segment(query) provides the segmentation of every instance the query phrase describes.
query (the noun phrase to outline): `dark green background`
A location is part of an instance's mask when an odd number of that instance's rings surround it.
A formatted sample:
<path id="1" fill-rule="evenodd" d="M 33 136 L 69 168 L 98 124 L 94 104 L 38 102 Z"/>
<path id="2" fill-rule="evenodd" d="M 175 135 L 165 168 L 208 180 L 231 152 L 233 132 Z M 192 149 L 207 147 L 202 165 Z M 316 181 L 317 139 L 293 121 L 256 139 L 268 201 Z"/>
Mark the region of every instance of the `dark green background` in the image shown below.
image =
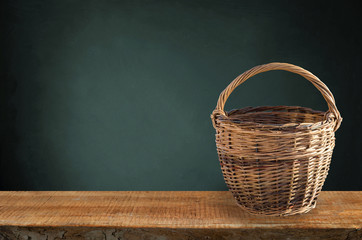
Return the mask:
<path id="1" fill-rule="evenodd" d="M 327 84 L 333 93 L 344 120 L 336 136 L 336 145 L 329 174 L 324 190 L 361 190 L 362 161 L 360 152 L 361 142 L 361 29 L 359 25 L 361 6 L 353 2 L 335 6 L 327 2 L 257 1 L 48 1 L 3 1 L 1 8 L 1 161 L 0 186 L 2 190 L 226 190 L 219 166 L 214 139 L 214 131 L 209 117 L 216 104 L 219 93 L 239 74 L 256 65 L 276 61 L 293 63 L 311 71 Z M 249 80 L 234 92 L 226 105 L 227 109 L 264 105 L 299 105 L 321 110 L 327 110 L 326 103 L 312 84 L 294 74 L 279 71 L 265 73 Z"/>

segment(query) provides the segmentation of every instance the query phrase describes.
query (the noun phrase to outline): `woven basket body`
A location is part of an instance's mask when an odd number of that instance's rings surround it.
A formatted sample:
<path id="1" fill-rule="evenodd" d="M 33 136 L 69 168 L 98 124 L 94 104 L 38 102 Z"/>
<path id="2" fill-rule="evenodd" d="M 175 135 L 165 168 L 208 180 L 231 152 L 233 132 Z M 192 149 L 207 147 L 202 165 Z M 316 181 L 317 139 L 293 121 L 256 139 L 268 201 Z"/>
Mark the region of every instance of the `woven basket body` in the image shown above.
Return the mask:
<path id="1" fill-rule="evenodd" d="M 317 198 L 320 192 L 328 172 L 335 141 L 334 133 L 340 125 L 342 119 L 336 107 L 332 93 L 317 77 L 302 68 L 287 63 L 272 63 L 258 66 L 238 76 L 220 95 L 217 106 L 211 116 L 216 132 L 216 144 L 223 176 L 228 187 L 239 205 L 250 213 L 277 216 L 290 215 L 307 212 L 315 207 Z M 227 98 L 236 87 L 254 75 L 270 70 L 284 70 L 296 73 L 306 78 L 321 92 L 329 107 L 327 112 L 316 111 L 308 108 L 283 106 L 269 107 L 249 107 L 242 109 L 225 112 L 224 107 Z"/>

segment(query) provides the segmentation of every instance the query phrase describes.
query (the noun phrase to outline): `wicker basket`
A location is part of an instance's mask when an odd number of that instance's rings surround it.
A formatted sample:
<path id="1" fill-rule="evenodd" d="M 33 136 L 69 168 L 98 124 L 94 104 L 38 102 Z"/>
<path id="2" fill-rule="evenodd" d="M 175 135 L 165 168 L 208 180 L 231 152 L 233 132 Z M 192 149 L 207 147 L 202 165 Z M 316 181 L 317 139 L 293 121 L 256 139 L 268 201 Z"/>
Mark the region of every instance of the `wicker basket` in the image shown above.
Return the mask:
<path id="1" fill-rule="evenodd" d="M 297 66 L 285 63 L 272 63 L 258 66 L 245 72 L 232 81 L 220 95 L 216 107 L 211 116 L 213 125 L 216 130 L 216 145 L 222 171 L 226 184 L 241 207 L 250 213 L 277 216 L 291 215 L 308 212 L 315 207 L 317 198 L 323 185 L 328 172 L 335 141 L 334 133 L 340 126 L 342 119 L 336 106 L 334 98 L 327 86 L 311 73 Z M 271 70 L 283 70 L 299 74 L 308 80 L 321 92 L 329 107 L 327 112 L 316 111 L 308 108 L 283 106 L 249 107 L 228 112 L 224 112 L 224 105 L 229 96 L 235 88 L 254 75 Z"/>

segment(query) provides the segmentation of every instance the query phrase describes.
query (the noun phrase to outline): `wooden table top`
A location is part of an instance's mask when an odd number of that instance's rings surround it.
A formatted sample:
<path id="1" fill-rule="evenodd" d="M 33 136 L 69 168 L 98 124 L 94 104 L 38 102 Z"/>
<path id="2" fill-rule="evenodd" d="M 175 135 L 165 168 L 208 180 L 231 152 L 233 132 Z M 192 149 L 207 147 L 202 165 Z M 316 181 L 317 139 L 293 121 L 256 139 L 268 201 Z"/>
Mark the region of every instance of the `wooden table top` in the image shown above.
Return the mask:
<path id="1" fill-rule="evenodd" d="M 362 229 L 362 192 L 322 192 L 317 203 L 317 207 L 307 214 L 284 217 L 270 217 L 250 215 L 237 206 L 230 192 L 224 191 L 97 191 L 46 191 L 14 192 L 2 191 L 0 195 L 0 226 L 13 226 L 52 227 L 66 226 L 73 227 L 102 227 L 125 228 L 186 228 L 229 229 L 276 228 L 346 228 Z"/>

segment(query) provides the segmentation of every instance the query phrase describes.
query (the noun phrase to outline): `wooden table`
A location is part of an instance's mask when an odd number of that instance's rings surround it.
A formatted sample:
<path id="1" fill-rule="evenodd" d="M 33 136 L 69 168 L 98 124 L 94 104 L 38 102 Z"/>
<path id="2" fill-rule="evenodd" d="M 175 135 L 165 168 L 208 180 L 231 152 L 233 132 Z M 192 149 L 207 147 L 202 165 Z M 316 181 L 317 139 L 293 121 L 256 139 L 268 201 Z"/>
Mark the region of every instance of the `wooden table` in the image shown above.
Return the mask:
<path id="1" fill-rule="evenodd" d="M 307 214 L 287 217 L 269 217 L 250 215 L 238 207 L 229 192 L 213 192 L 209 191 L 199 192 L 165 192 L 149 191 L 135 192 L 0 192 L 0 239 L 42 239 L 46 240 L 61 239 L 362 239 L 362 192 L 322 192 L 317 203 L 317 207 Z"/>

